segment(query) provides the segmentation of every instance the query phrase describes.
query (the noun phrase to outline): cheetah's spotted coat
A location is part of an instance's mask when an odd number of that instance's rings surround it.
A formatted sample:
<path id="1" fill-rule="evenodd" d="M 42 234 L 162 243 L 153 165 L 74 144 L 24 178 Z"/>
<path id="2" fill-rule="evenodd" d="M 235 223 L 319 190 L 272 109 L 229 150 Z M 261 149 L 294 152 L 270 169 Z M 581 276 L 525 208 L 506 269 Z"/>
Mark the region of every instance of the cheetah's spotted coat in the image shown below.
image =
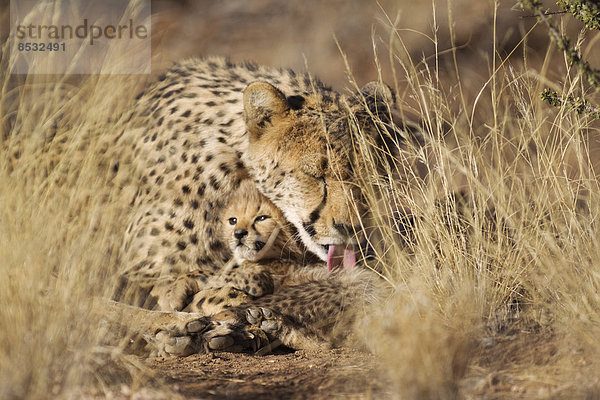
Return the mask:
<path id="1" fill-rule="evenodd" d="M 377 114 L 379 123 L 387 122 L 393 95 L 385 85 L 370 83 L 355 95 L 341 95 L 308 75 L 249 64 L 236 65 L 219 58 L 186 61 L 172 68 L 136 99 L 136 103 L 114 143 L 122 149 L 122 165 L 129 165 L 140 178 L 138 190 L 131 202 L 132 216 L 123 245 L 122 262 L 126 267 L 118 299 L 149 308 L 155 306 L 176 316 L 171 324 L 149 324 L 159 333 L 152 340 L 159 354 L 186 354 L 194 351 L 255 349 L 275 339 L 295 348 L 331 343 L 343 337 L 355 311 L 375 298 L 378 285 L 371 274 L 358 268 L 353 270 L 357 246 L 364 236 L 360 229 L 360 219 L 366 212 L 356 181 L 353 135 L 359 132 L 376 136 L 380 126 L 372 121 Z M 213 316 L 174 312 L 186 306 L 187 298 L 206 288 L 207 283 L 219 276 L 232 257 L 230 245 L 220 234 L 224 229 L 221 214 L 237 189 L 250 179 L 260 192 L 281 210 L 306 248 L 322 260 L 321 268 L 302 271 L 302 279 L 291 279 L 275 291 L 270 288 L 253 294 L 251 289 L 225 283 L 214 290 L 224 289 L 229 297 L 231 287 L 243 292 L 243 300 L 224 310 L 216 309 Z M 178 279 L 187 281 L 186 295 L 169 299 L 169 291 Z M 156 311 L 136 310 L 134 318 L 148 320 L 156 317 Z M 168 314 L 162 313 L 156 320 L 164 321 Z M 211 315 L 200 306 L 194 309 Z"/>

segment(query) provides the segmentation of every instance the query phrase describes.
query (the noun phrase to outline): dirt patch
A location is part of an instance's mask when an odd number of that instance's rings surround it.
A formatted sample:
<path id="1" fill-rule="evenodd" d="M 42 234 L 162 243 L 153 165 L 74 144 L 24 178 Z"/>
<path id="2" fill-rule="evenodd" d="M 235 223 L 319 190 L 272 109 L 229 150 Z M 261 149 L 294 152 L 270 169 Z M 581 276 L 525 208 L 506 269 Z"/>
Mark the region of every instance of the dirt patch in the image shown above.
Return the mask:
<path id="1" fill-rule="evenodd" d="M 578 348 L 577 343 L 570 343 L 568 339 L 549 333 L 518 332 L 514 334 L 486 338 L 483 342 L 474 358 L 466 377 L 462 380 L 459 398 L 473 399 L 482 398 L 507 399 L 519 398 L 538 399 L 559 398 L 577 399 L 598 398 L 598 377 L 587 374 L 593 370 L 592 364 Z"/>
<path id="2" fill-rule="evenodd" d="M 308 398 L 314 399 L 337 398 L 386 398 L 383 383 L 377 370 L 377 360 L 371 355 L 359 351 L 347 349 L 336 349 L 322 352 L 308 352 L 304 351 L 286 352 L 261 357 L 245 354 L 222 353 L 195 355 L 183 358 L 158 358 L 146 360 L 146 364 L 163 377 L 172 391 L 188 398 L 272 399 L 277 398 L 293 399 Z"/>
<path id="3" fill-rule="evenodd" d="M 84 388 L 64 398 L 128 400 L 216 399 L 388 399 L 401 397 L 407 388 L 395 386 L 376 356 L 353 349 L 335 349 L 321 352 L 295 351 L 280 351 L 276 354 L 264 356 L 230 353 L 197 354 L 186 357 L 135 359 L 148 369 L 148 375 L 130 385 L 113 386 L 109 388 Z M 550 333 L 521 333 L 488 337 L 474 349 L 466 375 L 459 381 L 455 395 L 457 399 L 501 399 L 596 398 L 600 390 L 600 384 L 593 372 L 592 363 L 571 343 Z"/>

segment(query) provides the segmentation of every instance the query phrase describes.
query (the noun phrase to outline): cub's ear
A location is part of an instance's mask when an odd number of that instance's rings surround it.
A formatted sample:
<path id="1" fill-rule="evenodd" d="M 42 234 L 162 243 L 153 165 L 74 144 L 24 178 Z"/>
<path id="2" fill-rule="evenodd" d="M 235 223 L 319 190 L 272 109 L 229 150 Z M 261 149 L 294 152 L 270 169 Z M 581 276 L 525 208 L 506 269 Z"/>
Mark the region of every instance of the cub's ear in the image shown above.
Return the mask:
<path id="1" fill-rule="evenodd" d="M 395 105 L 395 96 L 393 90 L 386 84 L 377 81 L 373 81 L 364 85 L 361 89 L 361 94 L 366 101 L 366 105 L 372 112 L 376 114 L 379 112 L 386 110 L 393 109 Z"/>
<path id="2" fill-rule="evenodd" d="M 251 139 L 258 139 L 262 134 L 265 127 L 270 123 L 273 117 L 285 113 L 289 108 L 285 95 L 278 89 L 269 83 L 263 82 L 255 82 L 248 85 L 243 93 L 244 116 L 247 128 L 251 135 Z"/>
<path id="3" fill-rule="evenodd" d="M 350 102 L 351 110 L 364 122 L 366 127 L 375 125 L 380 129 L 366 129 L 366 131 L 372 134 L 381 146 L 385 143 L 386 147 L 392 149 L 396 148 L 398 144 L 407 140 L 414 144 L 421 145 L 424 143 L 424 137 L 420 126 L 405 119 L 405 115 L 400 113 L 396 106 L 396 97 L 394 91 L 386 84 L 377 81 L 373 81 L 368 83 L 361 88 L 360 92 L 351 97 Z"/>

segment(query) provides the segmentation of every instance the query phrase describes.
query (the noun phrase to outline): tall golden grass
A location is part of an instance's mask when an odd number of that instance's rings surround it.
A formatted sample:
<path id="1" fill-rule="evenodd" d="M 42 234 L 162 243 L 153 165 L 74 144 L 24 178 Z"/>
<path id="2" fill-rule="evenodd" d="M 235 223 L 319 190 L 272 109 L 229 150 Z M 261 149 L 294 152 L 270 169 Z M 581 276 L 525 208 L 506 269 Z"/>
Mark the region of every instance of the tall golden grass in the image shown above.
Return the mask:
<path id="1" fill-rule="evenodd" d="M 100 387 L 110 379 L 101 369 L 117 358 L 120 366 L 129 365 L 119 354 L 99 345 L 107 331 L 98 318 L 90 314 L 94 296 L 106 296 L 113 290 L 117 257 L 124 221 L 122 204 L 110 200 L 114 193 L 106 186 L 107 160 L 101 156 L 107 150 L 102 139 L 111 135 L 111 125 L 105 122 L 118 117 L 117 111 L 126 107 L 141 80 L 130 77 L 9 76 L 9 42 L 3 45 L 0 73 L 1 95 L 0 176 L 0 310 L 0 398 L 48 398 L 66 394 L 85 383 Z"/>
<path id="2" fill-rule="evenodd" d="M 540 71 L 512 66 L 510 61 L 493 55 L 488 76 L 479 82 L 462 75 L 455 56 L 449 70 L 439 68 L 442 56 L 417 64 L 406 53 L 400 32 L 389 19 L 391 35 L 387 44 L 400 110 L 420 121 L 423 137 L 419 144 L 401 143 L 381 148 L 367 138 L 359 137 L 358 146 L 366 159 L 363 185 L 383 239 L 377 256 L 396 292 L 362 329 L 364 339 L 385 365 L 399 398 L 430 399 L 494 395 L 500 398 L 595 398 L 600 395 L 598 367 L 600 300 L 600 246 L 597 223 L 600 203 L 595 148 L 600 124 L 566 109 L 552 109 L 539 99 L 545 85 L 555 86 L 568 95 L 582 91 L 582 83 L 572 70 L 558 83 L 545 78 L 550 64 L 557 61 L 550 48 Z M 375 168 L 387 153 L 397 154 L 383 175 Z M 548 355 L 544 362 L 534 355 L 536 351 Z M 437 35 L 430 36 L 437 49 Z M 490 362 L 486 357 L 497 357 L 498 362 Z"/>
<path id="3" fill-rule="evenodd" d="M 398 398 L 438 399 L 494 392 L 501 398 L 525 393 L 532 397 L 598 397 L 600 393 L 597 359 L 600 354 L 600 248 L 599 237 L 600 195 L 591 146 L 599 125 L 567 110 L 552 110 L 538 100 L 543 85 L 558 85 L 545 79 L 547 65 L 537 72 L 512 65 L 507 61 L 493 56 L 488 77 L 479 86 L 457 73 L 443 73 L 438 62 L 416 63 L 405 53 L 402 39 L 390 22 L 389 63 L 394 73 L 400 111 L 422 124 L 423 142 L 374 149 L 375 144 L 364 138 L 355 142 L 367 161 L 363 183 L 380 235 L 377 258 L 395 293 L 371 315 L 358 333 L 387 369 Z M 114 120 L 145 81 L 138 77 L 11 77 L 8 72 L 7 42 L 3 48 L 0 75 L 0 129 L 0 398 L 70 397 L 82 386 L 104 388 L 116 382 L 112 360 L 134 385 L 143 384 L 144 368 L 117 348 L 102 345 L 107 328 L 90 312 L 94 296 L 107 296 L 115 288 L 118 253 L 126 211 L 107 185 L 106 137 L 110 135 Z M 565 346 L 546 364 L 505 356 L 509 339 L 515 354 L 530 352 L 530 335 L 538 335 L 549 346 Z M 387 151 L 396 155 L 384 172 L 372 168 Z M 580 81 L 565 78 L 562 93 L 578 92 Z M 482 354 L 502 355 L 503 363 L 489 363 Z M 508 382 L 506 386 L 494 389 L 495 382 Z M 456 192 L 465 194 L 457 203 Z"/>

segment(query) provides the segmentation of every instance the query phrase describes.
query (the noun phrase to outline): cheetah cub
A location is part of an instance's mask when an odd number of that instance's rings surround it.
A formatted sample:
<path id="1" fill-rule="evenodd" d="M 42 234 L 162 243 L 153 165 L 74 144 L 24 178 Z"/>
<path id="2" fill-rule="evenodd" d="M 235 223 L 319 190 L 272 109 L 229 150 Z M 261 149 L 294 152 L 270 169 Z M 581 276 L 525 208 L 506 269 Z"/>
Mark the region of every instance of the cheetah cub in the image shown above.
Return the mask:
<path id="1" fill-rule="evenodd" d="M 231 250 L 232 258 L 218 273 L 206 280 L 202 279 L 202 271 L 198 270 L 179 276 L 168 293 L 184 312 L 201 313 L 204 318 L 211 318 L 209 325 L 213 327 L 206 345 L 211 350 L 241 351 L 250 349 L 258 354 L 266 354 L 281 345 L 296 349 L 319 350 L 341 345 L 352 340 L 353 325 L 362 323 L 362 315 L 385 292 L 377 275 L 363 268 L 328 270 L 327 264 L 309 253 L 295 239 L 295 231 L 278 208 L 256 189 L 253 181 L 245 179 L 222 213 L 221 235 Z M 171 352 L 161 344 L 156 354 L 186 355 L 199 349 L 200 344 L 192 344 L 199 336 L 193 332 L 182 347 L 173 347 Z M 172 341 L 182 340 L 165 334 Z M 202 320 L 202 328 L 208 321 Z"/>
<path id="2" fill-rule="evenodd" d="M 268 199 L 257 190 L 254 183 L 250 180 L 244 180 L 222 214 L 223 232 L 223 237 L 233 253 L 233 259 L 240 264 L 246 264 L 263 260 L 302 260 L 306 257 L 311 258 L 294 237 L 295 233 L 291 225 L 285 219 L 282 212 Z"/>
<path id="3" fill-rule="evenodd" d="M 316 257 L 306 251 L 294 238 L 295 233 L 293 227 L 287 222 L 282 213 L 274 204 L 258 191 L 251 180 L 245 179 L 240 185 L 221 215 L 222 230 L 220 234 L 231 250 L 232 258 L 217 274 L 205 280 L 201 270 L 195 270 L 181 275 L 170 286 L 165 296 L 158 301 L 161 308 L 203 313 L 205 315 L 213 315 L 228 307 L 240 305 L 276 291 L 288 277 L 291 277 L 294 270 L 305 270 L 315 268 L 324 268 Z"/>

